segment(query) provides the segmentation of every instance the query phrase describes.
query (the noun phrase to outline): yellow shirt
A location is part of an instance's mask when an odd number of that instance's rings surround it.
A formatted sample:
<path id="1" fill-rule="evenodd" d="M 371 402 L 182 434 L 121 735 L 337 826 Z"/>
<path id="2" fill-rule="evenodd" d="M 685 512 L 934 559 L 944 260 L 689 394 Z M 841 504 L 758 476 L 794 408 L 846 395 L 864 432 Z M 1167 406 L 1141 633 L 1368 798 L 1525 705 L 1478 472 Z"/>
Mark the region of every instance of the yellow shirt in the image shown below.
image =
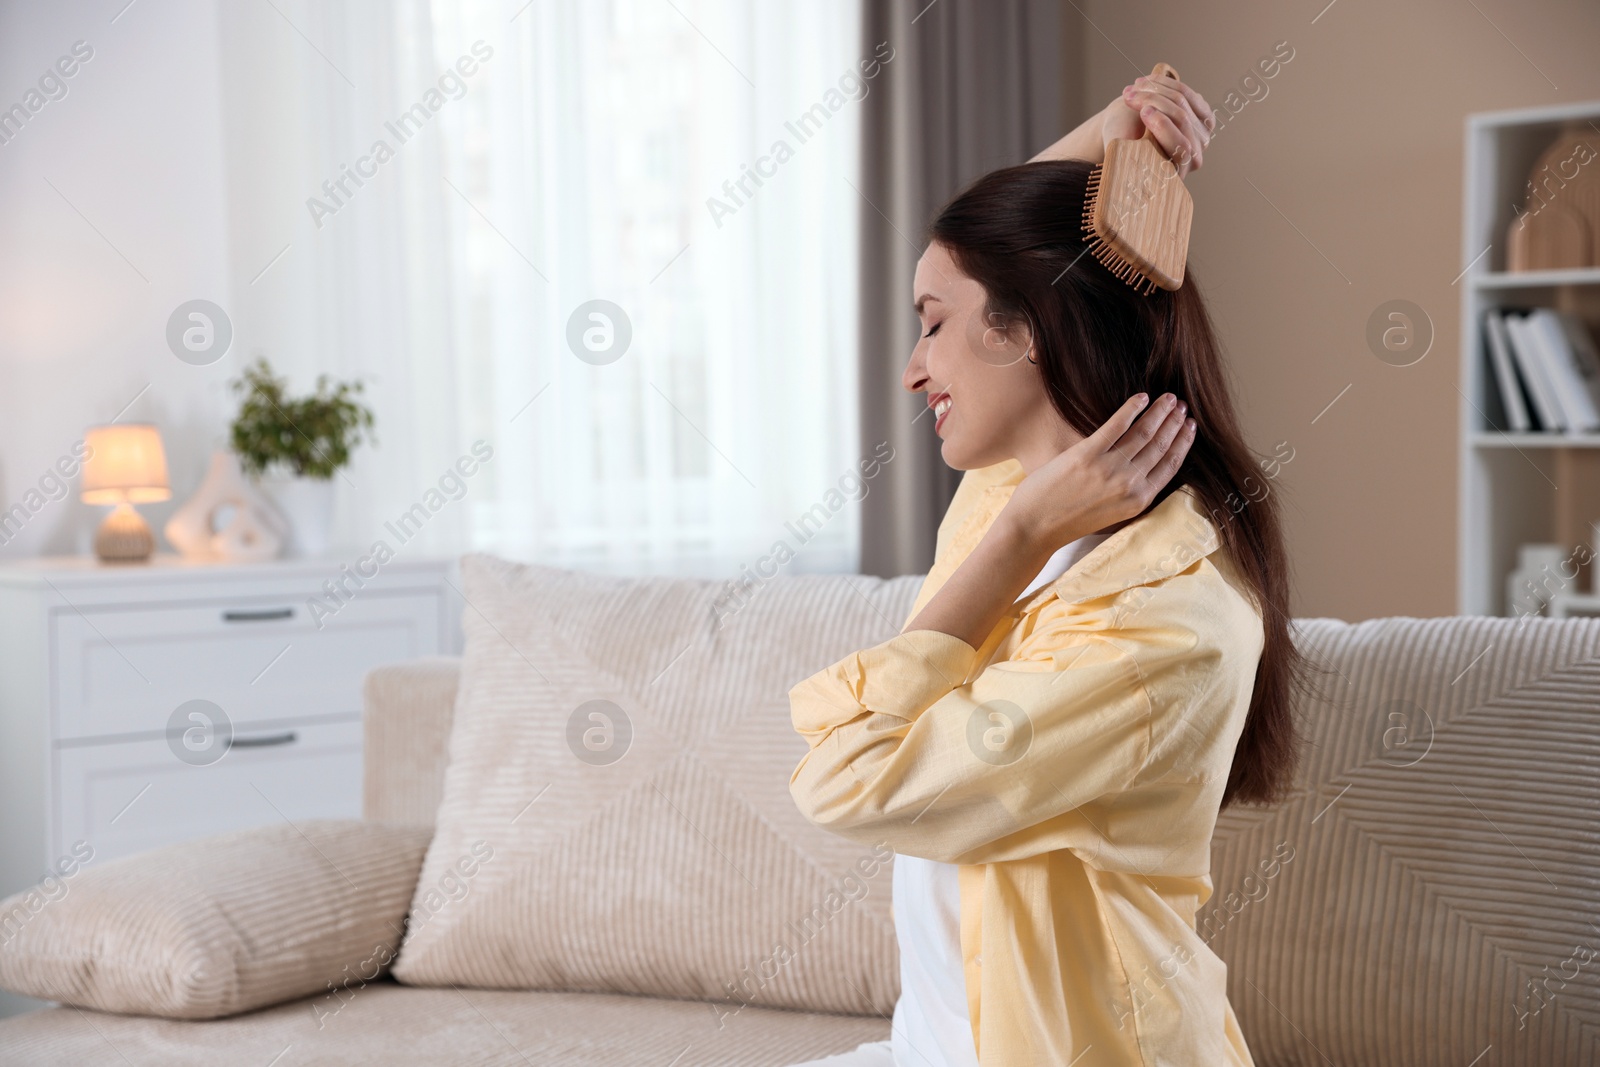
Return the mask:
<path id="1" fill-rule="evenodd" d="M 941 631 L 911 630 L 845 658 L 791 688 L 792 722 L 811 747 L 791 776 L 790 793 L 809 820 L 844 837 L 960 866 L 961 941 L 972 1029 L 982 1067 L 1124 1067 L 1248 1067 L 1253 1063 L 1226 995 L 1226 966 L 1195 933 L 1195 914 L 1211 895 L 1210 844 L 1220 801 L 1248 708 L 1263 640 L 1262 618 L 1198 498 L 1185 486 L 1095 547 L 1060 577 L 1018 602 L 978 649 Z M 910 622 L 974 548 L 1023 476 L 1013 460 L 966 473 L 938 532 L 936 558 L 906 622 Z"/>

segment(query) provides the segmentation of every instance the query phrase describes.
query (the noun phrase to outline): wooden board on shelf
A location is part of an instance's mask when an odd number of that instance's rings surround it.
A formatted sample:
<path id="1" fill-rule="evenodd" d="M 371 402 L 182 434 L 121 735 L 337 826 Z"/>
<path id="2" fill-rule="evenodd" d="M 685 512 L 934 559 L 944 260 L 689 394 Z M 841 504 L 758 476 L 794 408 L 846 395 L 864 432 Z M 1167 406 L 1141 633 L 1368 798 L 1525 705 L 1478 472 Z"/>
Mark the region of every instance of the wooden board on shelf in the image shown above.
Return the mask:
<path id="1" fill-rule="evenodd" d="M 1507 229 L 1507 268 L 1512 271 L 1575 269 L 1600 266 L 1600 139 L 1586 123 L 1571 125 L 1536 159 L 1529 176 L 1520 211 Z"/>
<path id="2" fill-rule="evenodd" d="M 1594 523 L 1600 522 L 1600 454 L 1592 450 L 1562 450 L 1556 455 L 1555 541 L 1564 546 L 1580 565 L 1573 589 L 1586 591 L 1596 588 L 1592 578 L 1594 568 L 1589 559 L 1595 543 Z"/>

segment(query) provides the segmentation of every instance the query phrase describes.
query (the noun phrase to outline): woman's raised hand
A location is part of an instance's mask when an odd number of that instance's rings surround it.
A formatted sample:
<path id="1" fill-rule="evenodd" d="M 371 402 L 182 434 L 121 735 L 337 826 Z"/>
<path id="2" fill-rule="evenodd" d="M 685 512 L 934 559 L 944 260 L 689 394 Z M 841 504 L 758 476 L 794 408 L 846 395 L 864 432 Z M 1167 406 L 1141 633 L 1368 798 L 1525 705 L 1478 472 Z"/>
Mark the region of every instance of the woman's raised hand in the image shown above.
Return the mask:
<path id="1" fill-rule="evenodd" d="M 1186 419 L 1186 405 L 1168 393 L 1147 406 L 1145 393 L 1131 398 L 1096 431 L 1026 476 L 1016 487 L 1001 515 L 1043 556 L 1079 538 L 1140 515 L 1180 467 L 1196 435 L 1194 419 Z"/>
<path id="2" fill-rule="evenodd" d="M 1142 76 L 1124 88 L 1120 98 L 1111 102 L 1104 110 L 1101 127 L 1102 145 L 1114 139 L 1133 140 L 1142 137 L 1148 128 L 1174 165 L 1180 177 L 1202 166 L 1204 148 L 1208 146 L 1216 121 L 1213 110 L 1200 94 L 1180 81 Z"/>

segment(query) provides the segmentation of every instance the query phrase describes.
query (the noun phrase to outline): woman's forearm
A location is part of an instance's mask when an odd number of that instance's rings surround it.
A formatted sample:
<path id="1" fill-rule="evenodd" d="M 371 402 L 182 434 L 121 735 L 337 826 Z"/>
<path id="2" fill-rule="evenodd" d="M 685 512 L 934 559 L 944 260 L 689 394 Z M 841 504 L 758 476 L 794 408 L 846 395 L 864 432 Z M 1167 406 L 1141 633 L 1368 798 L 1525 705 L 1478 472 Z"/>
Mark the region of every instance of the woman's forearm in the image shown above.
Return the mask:
<path id="1" fill-rule="evenodd" d="M 1095 164 L 1104 160 L 1104 142 L 1102 134 L 1102 125 L 1104 118 L 1104 108 L 1083 121 L 1080 125 L 1033 157 L 1029 162 L 1057 159 L 1081 159 Z"/>
<path id="2" fill-rule="evenodd" d="M 978 544 L 905 629 L 910 630 L 933 630 L 954 636 L 977 649 L 983 645 L 994 628 L 1050 557 L 1018 524 L 1007 520 L 1004 512 L 990 526 Z"/>

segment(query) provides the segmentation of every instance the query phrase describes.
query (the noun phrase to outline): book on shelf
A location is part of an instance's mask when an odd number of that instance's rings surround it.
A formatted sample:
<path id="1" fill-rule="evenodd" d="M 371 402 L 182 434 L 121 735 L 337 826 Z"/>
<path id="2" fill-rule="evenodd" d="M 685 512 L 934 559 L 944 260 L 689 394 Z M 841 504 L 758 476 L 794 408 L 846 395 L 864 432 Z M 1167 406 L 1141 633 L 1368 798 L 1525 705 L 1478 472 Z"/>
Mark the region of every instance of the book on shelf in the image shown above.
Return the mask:
<path id="1" fill-rule="evenodd" d="M 1600 431 L 1600 353 L 1587 326 L 1574 314 L 1549 308 L 1536 308 L 1529 311 L 1490 309 L 1485 316 L 1486 345 L 1496 391 L 1510 431 L 1590 433 Z"/>
<path id="2" fill-rule="evenodd" d="M 1529 412 L 1529 404 L 1525 394 L 1525 387 L 1515 366 L 1504 316 L 1499 311 L 1491 309 L 1485 314 L 1485 328 L 1488 342 L 1487 347 L 1496 385 L 1509 428 L 1513 432 L 1528 432 L 1535 428 Z"/>
<path id="3" fill-rule="evenodd" d="M 1555 396 L 1554 386 L 1547 373 L 1540 350 L 1532 339 L 1524 316 L 1516 313 L 1503 313 L 1503 319 L 1516 365 L 1528 387 L 1528 393 L 1532 403 L 1531 408 L 1539 422 L 1538 429 L 1547 432 L 1562 432 L 1568 429 L 1562 409 Z"/>
<path id="4" fill-rule="evenodd" d="M 1526 320 L 1535 342 L 1539 346 L 1556 388 L 1556 394 L 1570 428 L 1580 432 L 1593 432 L 1600 429 L 1600 394 L 1591 391 L 1591 384 L 1600 374 L 1591 375 L 1574 348 L 1561 313 L 1553 309 L 1540 307 L 1530 312 Z"/>
<path id="5" fill-rule="evenodd" d="M 1584 391 L 1592 404 L 1600 410 L 1600 349 L 1596 345 L 1593 335 L 1583 320 L 1570 311 L 1553 312 L 1557 317 L 1567 345 L 1566 350 L 1574 371 L 1581 380 Z"/>

